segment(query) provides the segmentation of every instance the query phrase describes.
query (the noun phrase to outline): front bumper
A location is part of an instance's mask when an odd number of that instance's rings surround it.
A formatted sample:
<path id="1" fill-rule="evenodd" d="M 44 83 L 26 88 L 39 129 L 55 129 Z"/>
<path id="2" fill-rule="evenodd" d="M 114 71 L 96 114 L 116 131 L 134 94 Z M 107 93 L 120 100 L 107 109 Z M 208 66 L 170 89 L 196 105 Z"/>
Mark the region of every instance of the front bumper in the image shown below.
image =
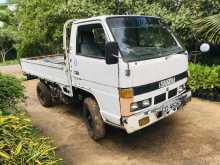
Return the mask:
<path id="1" fill-rule="evenodd" d="M 182 107 L 188 102 L 191 100 L 191 95 L 192 97 L 191 91 L 187 91 L 176 97 L 168 100 L 161 105 L 153 107 L 154 108 L 148 109 L 146 110 L 128 117 L 123 117 L 122 119 L 123 125 L 127 133 L 132 133 L 136 131 L 146 127 L 158 121 L 171 115 L 176 112 L 176 111 Z M 164 106 L 169 104 L 170 103 L 178 103 L 177 107 L 170 109 L 167 111 L 166 112 L 162 111 L 162 110 Z M 144 121 L 144 122 L 141 121 L 145 120 Z"/>

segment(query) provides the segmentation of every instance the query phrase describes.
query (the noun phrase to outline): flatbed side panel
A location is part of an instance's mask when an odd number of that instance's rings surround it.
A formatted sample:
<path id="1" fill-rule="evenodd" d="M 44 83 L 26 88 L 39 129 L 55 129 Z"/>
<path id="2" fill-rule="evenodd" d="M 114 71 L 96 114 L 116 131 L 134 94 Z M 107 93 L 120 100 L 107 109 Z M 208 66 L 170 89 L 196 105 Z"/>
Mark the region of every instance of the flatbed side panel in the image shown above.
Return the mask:
<path id="1" fill-rule="evenodd" d="M 25 59 L 21 59 L 21 63 L 22 71 L 26 74 L 27 74 L 38 77 L 38 78 L 43 79 L 60 84 L 64 85 L 69 86 L 67 74 L 69 73 L 65 71 L 65 65 L 55 64 L 47 62 L 38 62 L 35 60 Z"/>

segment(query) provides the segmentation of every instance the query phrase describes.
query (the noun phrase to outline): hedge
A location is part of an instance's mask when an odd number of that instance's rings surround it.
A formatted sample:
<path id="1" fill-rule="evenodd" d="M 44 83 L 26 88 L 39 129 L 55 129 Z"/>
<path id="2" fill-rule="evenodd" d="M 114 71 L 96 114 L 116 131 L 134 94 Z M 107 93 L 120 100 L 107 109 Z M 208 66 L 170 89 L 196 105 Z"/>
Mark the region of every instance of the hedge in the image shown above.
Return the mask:
<path id="1" fill-rule="evenodd" d="M 191 89 L 195 97 L 196 96 L 197 96 L 214 100 L 220 101 L 220 65 L 216 66 L 214 65 L 210 67 L 211 66 L 207 66 L 198 64 L 192 64 L 192 62 L 189 66 L 190 73 L 190 77 L 188 83 L 189 88 Z"/>
<path id="2" fill-rule="evenodd" d="M 0 109 L 2 110 L 1 113 L 6 112 L 8 112 L 9 109 L 13 109 L 17 106 L 15 105 L 24 98 L 24 93 L 23 95 L 24 89 L 24 88 L 22 84 L 21 80 L 19 80 L 12 76 L 8 75 L 4 75 L 0 73 Z M 5 109 L 8 111 L 3 111 Z"/>

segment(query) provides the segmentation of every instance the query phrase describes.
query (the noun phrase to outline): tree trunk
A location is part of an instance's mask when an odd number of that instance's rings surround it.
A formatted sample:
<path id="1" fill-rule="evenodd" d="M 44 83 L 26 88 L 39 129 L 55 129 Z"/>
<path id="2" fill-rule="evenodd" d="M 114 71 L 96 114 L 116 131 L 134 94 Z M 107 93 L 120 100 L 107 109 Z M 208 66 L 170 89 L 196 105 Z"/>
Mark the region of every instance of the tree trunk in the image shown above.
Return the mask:
<path id="1" fill-rule="evenodd" d="M 0 52 L 2 60 L 2 61 L 4 64 L 6 60 L 6 56 L 7 54 L 13 47 L 9 48 L 8 50 L 2 49 Z"/>
<path id="2" fill-rule="evenodd" d="M 6 51 L 4 49 L 0 51 L 3 64 L 4 62 L 5 64 Z"/>

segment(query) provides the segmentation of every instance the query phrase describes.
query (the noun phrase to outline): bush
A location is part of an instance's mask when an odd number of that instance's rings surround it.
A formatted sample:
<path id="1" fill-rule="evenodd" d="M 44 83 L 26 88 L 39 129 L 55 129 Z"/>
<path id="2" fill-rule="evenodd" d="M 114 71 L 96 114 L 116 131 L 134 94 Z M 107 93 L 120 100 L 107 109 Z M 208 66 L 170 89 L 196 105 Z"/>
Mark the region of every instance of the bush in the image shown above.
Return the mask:
<path id="1" fill-rule="evenodd" d="M 0 164 L 8 165 L 33 164 L 61 164 L 60 160 L 56 158 L 55 153 L 55 149 L 51 144 L 51 140 L 45 137 L 40 137 L 37 131 L 33 129 L 32 124 L 30 120 L 26 114 L 23 113 L 19 115 L 0 116 Z"/>
<path id="2" fill-rule="evenodd" d="M 212 99 L 219 99 L 220 95 L 220 66 L 211 66 L 211 67 L 198 64 L 191 64 L 189 65 L 190 73 L 190 78 L 188 84 L 188 85 L 194 94 L 194 95 L 198 96 L 207 97 L 212 97 Z"/>
<path id="3" fill-rule="evenodd" d="M 57 159 L 55 155 L 55 149 L 52 145 L 52 141 L 48 138 L 39 136 L 39 134 L 36 129 L 34 129 L 30 120 L 26 113 L 19 108 L 15 105 L 24 98 L 24 87 L 22 86 L 22 82 L 14 77 L 0 74 L 0 164 L 9 165 L 37 164 L 61 164 L 60 159 Z"/>
<path id="4" fill-rule="evenodd" d="M 21 82 L 21 80 L 19 80 L 12 76 L 0 74 L 0 109 L 4 110 L 5 109 L 14 109 L 16 104 L 24 98 L 24 96 L 23 92 L 24 88 Z"/>

